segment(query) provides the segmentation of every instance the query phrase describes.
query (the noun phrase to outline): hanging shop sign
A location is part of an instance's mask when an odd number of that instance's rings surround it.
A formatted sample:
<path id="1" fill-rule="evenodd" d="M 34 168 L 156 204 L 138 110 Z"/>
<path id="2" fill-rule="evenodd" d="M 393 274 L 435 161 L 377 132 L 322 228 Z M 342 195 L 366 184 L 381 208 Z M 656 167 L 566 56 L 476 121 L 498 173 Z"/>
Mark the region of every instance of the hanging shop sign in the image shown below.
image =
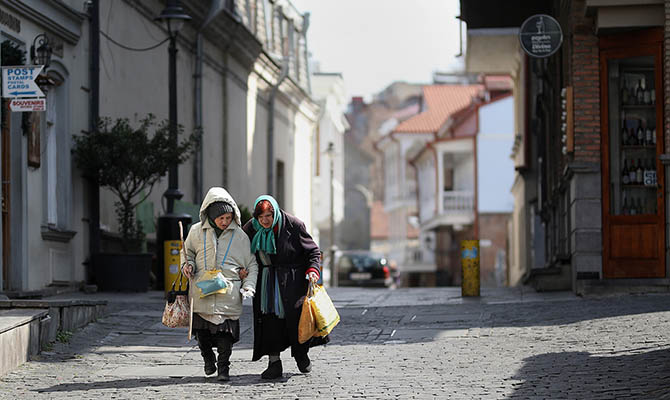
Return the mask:
<path id="1" fill-rule="evenodd" d="M 558 21 L 549 15 L 542 14 L 538 14 L 532 16 L 525 20 L 521 26 L 519 36 L 521 46 L 526 53 L 532 57 L 542 58 L 550 56 L 556 52 L 561 46 L 563 38 L 562 30 Z"/>
<path id="2" fill-rule="evenodd" d="M 2 67 L 2 97 L 9 98 L 25 98 L 44 97 L 44 93 L 39 88 L 35 81 L 43 66 L 18 66 Z"/>
<path id="3" fill-rule="evenodd" d="M 16 112 L 33 112 L 46 111 L 46 99 L 44 98 L 29 99 L 19 98 L 13 98 L 10 102 L 10 107 L 11 111 Z"/>

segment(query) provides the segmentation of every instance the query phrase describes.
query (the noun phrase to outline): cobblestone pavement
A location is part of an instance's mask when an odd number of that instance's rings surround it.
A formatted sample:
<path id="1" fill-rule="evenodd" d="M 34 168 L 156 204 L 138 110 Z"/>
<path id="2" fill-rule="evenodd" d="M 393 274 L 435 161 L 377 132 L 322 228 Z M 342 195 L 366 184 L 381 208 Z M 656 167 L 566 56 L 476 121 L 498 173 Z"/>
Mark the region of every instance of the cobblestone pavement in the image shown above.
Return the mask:
<path id="1" fill-rule="evenodd" d="M 109 315 L 77 332 L 65 343 L 56 342 L 52 349 L 0 379 L 0 399 L 62 398 L 77 399 L 169 399 L 204 398 L 289 399 L 332 398 L 549 399 L 670 399 L 670 295 L 627 295 L 584 299 L 567 295 L 498 296 L 493 299 L 462 299 L 451 289 L 401 289 L 394 291 L 363 289 L 334 290 L 330 292 L 339 309 L 343 321 L 333 331 L 331 344 L 312 349 L 313 373 L 301 375 L 287 351 L 283 355 L 284 374 L 281 380 L 267 382 L 259 378 L 268 361 L 251 362 L 250 307 L 246 306 L 241 324 L 242 338 L 233 351 L 230 383 L 222 383 L 203 376 L 201 359 L 195 341 L 187 342 L 185 329 L 167 329 L 160 324 L 163 303 L 158 292 L 132 298 L 125 302 L 110 301 Z"/>

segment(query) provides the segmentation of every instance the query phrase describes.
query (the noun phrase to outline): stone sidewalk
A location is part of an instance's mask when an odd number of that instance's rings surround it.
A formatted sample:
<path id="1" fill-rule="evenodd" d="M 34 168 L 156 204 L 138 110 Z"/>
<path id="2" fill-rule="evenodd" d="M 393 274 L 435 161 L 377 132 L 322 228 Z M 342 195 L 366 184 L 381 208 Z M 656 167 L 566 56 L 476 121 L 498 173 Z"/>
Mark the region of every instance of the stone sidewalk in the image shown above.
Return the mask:
<path id="1" fill-rule="evenodd" d="M 307 375 L 300 374 L 287 351 L 283 354 L 284 374 L 282 380 L 267 382 L 258 377 L 268 361 L 251 362 L 251 310 L 247 303 L 241 324 L 242 340 L 234 346 L 229 384 L 203 377 L 202 362 L 195 341 L 187 342 L 185 329 L 169 329 L 161 326 L 162 293 L 128 294 L 97 294 L 93 297 L 109 300 L 109 315 L 74 334 L 67 343 L 56 343 L 53 349 L 0 379 L 0 399 L 64 398 L 73 399 L 171 399 L 200 398 L 280 399 L 315 398 L 441 398 L 467 399 L 530 398 L 601 399 L 623 398 L 670 399 L 670 295 L 628 295 L 583 299 L 568 293 L 537 293 L 524 289 L 483 290 L 481 298 L 462 299 L 458 288 L 402 289 L 397 290 L 340 288 L 328 290 L 341 313 L 342 321 L 333 331 L 331 345 L 311 349 L 314 371 Z"/>

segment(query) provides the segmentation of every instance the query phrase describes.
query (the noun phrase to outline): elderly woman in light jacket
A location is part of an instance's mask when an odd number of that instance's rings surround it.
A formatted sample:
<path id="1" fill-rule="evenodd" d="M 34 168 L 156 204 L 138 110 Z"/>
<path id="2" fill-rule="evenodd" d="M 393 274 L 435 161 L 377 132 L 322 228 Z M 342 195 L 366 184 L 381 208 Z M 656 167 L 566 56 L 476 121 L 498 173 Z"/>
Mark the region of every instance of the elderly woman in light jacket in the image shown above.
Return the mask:
<path id="1" fill-rule="evenodd" d="M 213 187 L 207 193 L 200 209 L 200 221 L 192 226 L 184 243 L 185 257 L 181 263 L 183 272 L 191 279 L 189 296 L 193 299 L 193 318 L 192 325 L 204 362 L 204 369 L 206 376 L 218 371 L 217 380 L 229 381 L 230 357 L 233 343 L 239 340 L 239 318 L 242 312 L 242 299 L 254 295 L 258 271 L 256 259 L 250 250 L 250 240 L 240 226 L 240 212 L 234 200 L 226 190 L 220 187 Z M 221 294 L 217 293 L 202 297 L 201 289 L 195 285 L 205 279 L 205 270 L 220 271 L 224 277 L 231 285 L 226 293 Z M 214 356 L 213 347 L 217 347 L 218 359 Z"/>

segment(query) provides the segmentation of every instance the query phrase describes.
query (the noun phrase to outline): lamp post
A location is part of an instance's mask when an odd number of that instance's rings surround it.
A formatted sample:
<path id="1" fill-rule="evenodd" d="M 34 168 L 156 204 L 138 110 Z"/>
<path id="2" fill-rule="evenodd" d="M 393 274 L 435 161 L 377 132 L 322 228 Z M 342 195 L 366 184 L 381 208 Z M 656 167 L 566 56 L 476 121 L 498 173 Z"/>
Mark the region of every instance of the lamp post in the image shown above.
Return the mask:
<path id="1" fill-rule="evenodd" d="M 179 31 L 185 22 L 192 18 L 185 13 L 177 0 L 168 0 L 165 8 L 155 20 L 165 22 L 169 36 L 169 121 L 170 139 L 175 148 L 177 145 L 177 104 L 176 71 L 176 53 L 177 55 L 176 41 Z M 174 211 L 174 201 L 183 197 L 183 193 L 178 189 L 178 172 L 177 163 L 170 164 L 168 172 L 168 188 L 164 194 L 167 200 L 167 213 L 171 215 Z"/>
<path id="2" fill-rule="evenodd" d="M 183 197 L 183 193 L 178 188 L 178 168 L 176 162 L 171 164 L 168 170 L 168 188 L 163 195 L 167 200 L 167 213 L 159 217 L 156 237 L 157 269 L 155 274 L 157 278 L 156 287 L 168 289 L 169 281 L 177 274 L 179 266 L 178 249 L 175 253 L 175 246 L 177 250 L 180 242 L 179 221 L 186 227 L 191 223 L 192 219 L 189 214 L 174 214 L 175 201 Z M 169 36 L 169 65 L 168 69 L 169 77 L 169 125 L 170 141 L 175 148 L 178 144 L 177 113 L 177 88 L 176 57 L 177 53 L 176 42 L 179 32 L 185 22 L 191 19 L 190 15 L 185 14 L 178 0 L 166 0 L 166 6 L 155 20 L 165 23 Z"/>
<path id="3" fill-rule="evenodd" d="M 329 142 L 326 151 L 325 151 L 329 158 L 330 178 L 330 182 L 329 195 L 330 199 L 329 204 L 330 209 L 329 212 L 329 226 L 330 244 L 329 253 L 331 269 L 331 283 L 332 287 L 338 287 L 338 269 L 335 260 L 335 253 L 336 245 L 335 247 L 334 218 L 334 189 L 333 185 L 334 181 L 334 168 L 335 148 L 333 142 Z"/>
<path id="4" fill-rule="evenodd" d="M 49 66 L 51 59 L 52 52 L 52 48 L 50 44 L 48 36 L 44 32 L 35 37 L 30 49 L 31 60 L 34 65 L 43 65 L 45 69 Z"/>

